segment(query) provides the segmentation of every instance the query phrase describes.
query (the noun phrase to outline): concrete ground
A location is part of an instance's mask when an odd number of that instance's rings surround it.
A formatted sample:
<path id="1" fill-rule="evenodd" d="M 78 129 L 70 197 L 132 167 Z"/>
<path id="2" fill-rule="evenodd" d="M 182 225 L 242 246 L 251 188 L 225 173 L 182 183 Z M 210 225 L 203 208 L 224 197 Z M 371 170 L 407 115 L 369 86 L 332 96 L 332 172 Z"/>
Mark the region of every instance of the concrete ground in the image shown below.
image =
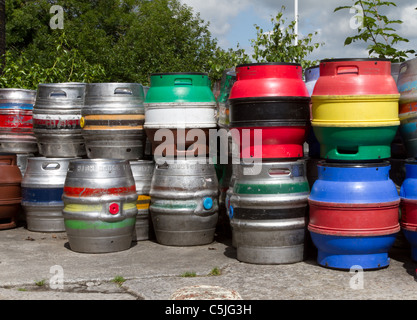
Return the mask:
<path id="1" fill-rule="evenodd" d="M 262 300 L 415 300 L 417 296 L 416 263 L 411 260 L 410 249 L 406 242 L 398 241 L 390 252 L 391 263 L 386 268 L 358 273 L 325 268 L 315 263 L 315 250 L 310 248 L 307 259 L 299 263 L 279 265 L 258 265 L 239 262 L 236 258 L 236 251 L 231 244 L 231 239 L 223 234 L 217 235 L 213 243 L 206 245 L 190 247 L 172 247 L 159 244 L 154 240 L 139 241 L 127 250 L 113 253 L 90 254 L 74 252 L 70 249 L 66 233 L 41 233 L 28 231 L 23 225 L 17 228 L 0 231 L 0 299 L 5 300 L 161 300 L 181 299 Z"/>

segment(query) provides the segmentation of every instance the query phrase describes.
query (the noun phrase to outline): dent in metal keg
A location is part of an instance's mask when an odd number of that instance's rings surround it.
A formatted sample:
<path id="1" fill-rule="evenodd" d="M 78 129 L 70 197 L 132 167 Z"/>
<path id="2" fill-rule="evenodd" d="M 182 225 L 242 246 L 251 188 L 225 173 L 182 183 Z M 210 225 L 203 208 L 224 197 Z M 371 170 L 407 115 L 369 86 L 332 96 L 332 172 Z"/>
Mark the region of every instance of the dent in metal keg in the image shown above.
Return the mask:
<path id="1" fill-rule="evenodd" d="M 0 152 L 5 153 L 34 153 L 38 152 L 37 141 L 33 131 L 33 106 L 35 102 L 36 91 L 23 89 L 5 88 L 0 89 Z"/>
<path id="2" fill-rule="evenodd" d="M 47 84 L 39 84 L 33 113 L 34 131 L 38 143 L 39 153 L 46 157 L 59 157 L 72 158 L 86 155 L 84 138 L 82 137 L 80 124 L 81 112 L 84 103 L 85 83 L 49 83 Z"/>
<path id="3" fill-rule="evenodd" d="M 240 164 L 237 168 L 233 191 L 230 200 L 229 212 L 234 240 L 237 250 L 237 259 L 243 262 L 258 264 L 274 264 L 293 263 L 302 261 L 305 256 L 304 242 L 307 231 L 307 203 L 310 189 L 306 176 L 306 165 L 304 159 L 293 161 L 272 162 L 259 164 Z M 245 170 L 251 169 L 255 165 L 262 165 L 261 172 L 256 175 L 248 175 Z"/>
<path id="4" fill-rule="evenodd" d="M 93 159 L 100 158 L 111 159 L 132 160 L 143 159 L 145 143 L 146 138 L 143 127 L 145 117 L 144 114 L 144 93 L 143 86 L 138 83 L 90 83 L 86 85 L 85 104 L 82 110 L 82 118 L 81 122 L 82 130 L 82 134 L 86 143 L 86 149 L 88 158 Z"/>
<path id="5" fill-rule="evenodd" d="M 152 229 L 150 215 L 149 210 L 150 200 L 150 196 L 149 196 L 155 163 L 150 160 L 136 160 L 134 161 L 130 161 L 130 164 L 133 176 L 135 180 L 137 196 L 137 204 L 138 214 L 136 220 L 136 225 L 134 234 L 133 239 L 134 241 L 145 240 L 152 238 Z"/>
<path id="6" fill-rule="evenodd" d="M 214 166 L 213 164 L 203 163 L 199 160 L 188 159 L 184 160 L 178 160 L 171 159 L 162 164 L 156 164 L 150 190 L 151 201 L 150 210 L 153 225 L 157 241 L 162 244 L 176 246 L 186 246 L 201 245 L 211 243 L 214 239 L 214 235 L 218 218 L 218 182 Z"/>
<path id="7" fill-rule="evenodd" d="M 64 220 L 62 213 L 64 206 L 62 199 L 64 185 L 67 173 L 68 165 L 73 158 L 60 158 L 30 157 L 27 162 L 27 169 L 22 181 L 22 206 L 24 210 L 28 230 L 36 232 L 65 232 Z"/>
<path id="8" fill-rule="evenodd" d="M 136 206 L 137 202 L 136 188 L 129 161 L 125 160 L 99 159 L 79 159 L 70 161 L 64 187 L 63 199 L 64 205 L 63 214 L 65 226 L 70 246 L 73 251 L 89 253 L 99 253 L 120 251 L 129 249 L 131 245 L 138 211 Z"/>

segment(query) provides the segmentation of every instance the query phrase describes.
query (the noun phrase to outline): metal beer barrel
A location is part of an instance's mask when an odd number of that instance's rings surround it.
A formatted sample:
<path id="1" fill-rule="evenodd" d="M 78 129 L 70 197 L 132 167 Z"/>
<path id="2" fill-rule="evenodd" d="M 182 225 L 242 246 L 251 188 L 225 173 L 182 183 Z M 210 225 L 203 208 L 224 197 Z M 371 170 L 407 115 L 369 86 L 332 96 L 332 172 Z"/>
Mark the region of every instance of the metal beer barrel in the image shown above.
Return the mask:
<path id="1" fill-rule="evenodd" d="M 67 173 L 69 162 L 75 158 L 58 158 L 32 157 L 27 159 L 27 165 L 26 172 L 22 180 L 22 205 L 25 215 L 28 230 L 38 232 L 65 232 L 64 219 L 62 213 L 64 206 L 62 199 L 64 185 Z"/>
<path id="2" fill-rule="evenodd" d="M 213 164 L 202 163 L 197 160 L 181 160 L 170 159 L 162 164 L 156 164 L 150 190 L 151 201 L 150 210 L 153 225 L 157 241 L 162 244 L 176 246 L 189 246 L 206 244 L 211 243 L 214 239 L 214 235 L 218 218 L 218 182 L 214 166 Z"/>
<path id="3" fill-rule="evenodd" d="M 254 165 L 248 165 L 242 164 L 238 166 L 232 194 L 230 198 L 229 216 L 233 234 L 233 242 L 237 249 L 237 259 L 243 262 L 259 264 L 274 264 L 293 263 L 303 261 L 305 255 L 304 244 L 307 227 L 307 201 L 309 193 L 309 187 L 306 175 L 306 165 L 304 159 L 293 161 L 286 161 L 262 163 L 261 173 L 257 174 L 248 174 L 245 170 L 253 169 Z"/>
<path id="4" fill-rule="evenodd" d="M 95 253 L 114 252 L 129 249 L 131 245 L 137 216 L 137 197 L 135 183 L 129 162 L 125 160 L 103 159 L 78 159 L 70 162 L 64 186 L 63 199 L 64 205 L 63 214 L 66 231 L 71 249 L 78 252 Z"/>
<path id="5" fill-rule="evenodd" d="M 38 143 L 39 153 L 46 157 L 59 157 L 72 158 L 86 155 L 84 138 L 82 137 L 80 124 L 81 112 L 84 103 L 85 83 L 49 83 L 38 85 L 36 100 L 33 113 L 34 131 Z"/>
<path id="6" fill-rule="evenodd" d="M 33 131 L 33 109 L 36 95 L 36 91 L 32 90 L 9 88 L 2 88 L 0 91 L 0 152 L 5 153 L 23 153 L 21 154 L 38 152 L 37 141 Z"/>
<path id="7" fill-rule="evenodd" d="M 144 94 L 143 85 L 136 83 L 89 83 L 86 85 L 85 102 L 82 112 L 81 127 L 82 125 L 82 134 L 85 140 L 87 156 L 91 159 L 97 159 L 101 158 L 106 159 L 137 160 L 143 158 L 146 137 L 143 129 L 144 119 Z"/>

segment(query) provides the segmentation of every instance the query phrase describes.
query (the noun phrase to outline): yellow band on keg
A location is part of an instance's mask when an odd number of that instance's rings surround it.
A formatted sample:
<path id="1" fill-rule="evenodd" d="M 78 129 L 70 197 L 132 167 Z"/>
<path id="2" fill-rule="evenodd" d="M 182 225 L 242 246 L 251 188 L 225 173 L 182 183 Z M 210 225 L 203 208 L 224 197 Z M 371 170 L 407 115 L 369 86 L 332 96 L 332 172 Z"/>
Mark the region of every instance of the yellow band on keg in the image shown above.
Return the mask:
<path id="1" fill-rule="evenodd" d="M 137 206 L 136 204 L 137 209 L 141 210 L 145 209 L 149 209 L 151 198 L 150 196 L 143 195 L 139 195 L 137 199 Z"/>
<path id="2" fill-rule="evenodd" d="M 64 209 L 65 211 L 70 212 L 78 212 L 76 213 L 83 212 L 101 212 L 103 208 L 103 204 L 82 204 L 68 203 L 70 204 L 65 204 Z M 123 211 L 128 210 L 134 209 L 137 203 L 133 202 L 129 202 L 131 203 L 123 203 Z"/>
<path id="3" fill-rule="evenodd" d="M 103 114 L 105 115 L 88 115 L 84 116 L 85 120 L 144 120 L 146 115 L 142 114 L 115 114 L 109 115 Z"/>
<path id="4" fill-rule="evenodd" d="M 312 96 L 312 126 L 333 127 L 360 127 L 393 126 L 400 125 L 399 118 L 399 100 L 400 94 L 396 95 L 378 95 L 356 96 Z"/>

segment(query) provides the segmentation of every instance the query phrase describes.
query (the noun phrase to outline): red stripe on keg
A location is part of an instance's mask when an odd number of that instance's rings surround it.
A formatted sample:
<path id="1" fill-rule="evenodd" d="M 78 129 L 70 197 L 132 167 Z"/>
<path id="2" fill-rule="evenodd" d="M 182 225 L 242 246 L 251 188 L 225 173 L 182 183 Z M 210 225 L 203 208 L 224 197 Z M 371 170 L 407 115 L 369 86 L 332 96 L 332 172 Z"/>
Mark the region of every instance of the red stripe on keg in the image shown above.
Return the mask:
<path id="1" fill-rule="evenodd" d="M 404 229 L 411 231 L 417 231 L 417 200 L 403 199 L 401 199 L 401 227 Z"/>
<path id="2" fill-rule="evenodd" d="M 106 195 L 108 194 L 111 195 L 122 195 L 128 193 L 136 193 L 136 189 L 135 185 L 133 185 L 128 187 L 110 188 L 89 188 L 67 187 L 69 186 L 64 187 L 64 193 L 66 196 L 73 197 L 86 197 Z"/>
<path id="3" fill-rule="evenodd" d="M 417 102 L 409 102 L 411 103 L 407 103 L 399 104 L 399 114 L 403 114 L 411 112 L 416 112 L 417 110 Z"/>
<path id="4" fill-rule="evenodd" d="M 0 115 L 0 127 L 15 128 L 31 128 L 33 127 L 32 116 L 14 115 Z"/>
<path id="5" fill-rule="evenodd" d="M 399 201 L 388 202 L 384 203 L 360 204 L 352 204 L 330 203 L 309 200 L 310 214 L 310 220 L 308 226 L 308 230 L 321 234 L 343 236 L 374 236 L 385 235 L 395 233 L 400 230 L 399 219 Z"/>
<path id="6" fill-rule="evenodd" d="M 33 119 L 33 123 L 35 128 L 55 128 L 62 129 L 69 128 L 71 129 L 80 127 L 80 121 L 79 119 L 67 120 L 63 120 L 43 119 Z"/>

